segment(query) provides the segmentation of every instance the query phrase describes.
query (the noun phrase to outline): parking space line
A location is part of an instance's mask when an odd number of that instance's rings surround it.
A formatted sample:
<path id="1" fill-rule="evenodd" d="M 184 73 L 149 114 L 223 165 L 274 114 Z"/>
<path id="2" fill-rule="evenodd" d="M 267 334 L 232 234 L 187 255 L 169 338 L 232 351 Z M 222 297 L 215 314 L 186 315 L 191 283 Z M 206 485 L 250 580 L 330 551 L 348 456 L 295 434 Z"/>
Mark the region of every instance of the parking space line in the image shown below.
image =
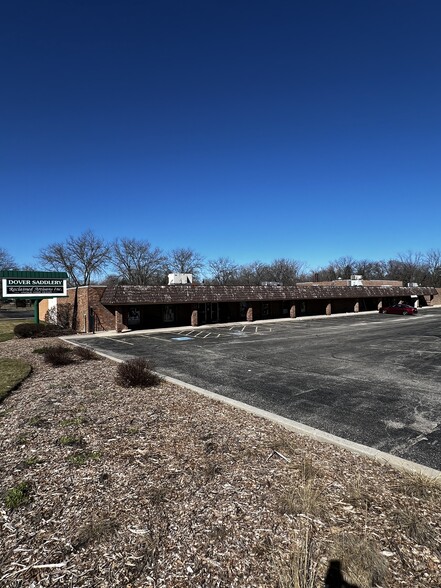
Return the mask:
<path id="1" fill-rule="evenodd" d="M 120 339 L 116 339 L 109 337 L 107 337 L 104 339 L 118 343 L 120 343 L 125 344 L 130 346 L 134 346 L 134 343 L 129 343 L 131 342 L 124 341 Z"/>
<path id="2" fill-rule="evenodd" d="M 164 337 L 165 338 L 159 337 L 157 337 L 153 335 L 137 335 L 137 336 L 148 339 L 153 339 L 158 340 L 162 342 L 171 342 L 171 340 Z"/>

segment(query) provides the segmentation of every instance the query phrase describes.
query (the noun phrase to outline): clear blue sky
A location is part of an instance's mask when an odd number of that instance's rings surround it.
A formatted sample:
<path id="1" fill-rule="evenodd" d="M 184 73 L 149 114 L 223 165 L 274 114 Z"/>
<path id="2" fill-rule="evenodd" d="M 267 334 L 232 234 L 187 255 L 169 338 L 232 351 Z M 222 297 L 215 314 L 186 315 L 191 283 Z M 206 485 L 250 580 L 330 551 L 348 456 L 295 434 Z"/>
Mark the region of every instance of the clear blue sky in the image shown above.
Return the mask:
<path id="1" fill-rule="evenodd" d="M 90 229 L 103 238 L 130 237 L 146 239 L 159 248 L 191 247 L 209 259 L 227 255 L 239 263 L 285 257 L 301 260 L 314 268 L 346 254 L 358 259 L 388 259 L 401 252 L 441 248 L 441 2 L 437 0 L 154 0 L 13 0 L 0 3 L 0 171 L 1 223 L 0 244 L 21 264 L 35 264 L 33 257 L 43 246 Z"/>

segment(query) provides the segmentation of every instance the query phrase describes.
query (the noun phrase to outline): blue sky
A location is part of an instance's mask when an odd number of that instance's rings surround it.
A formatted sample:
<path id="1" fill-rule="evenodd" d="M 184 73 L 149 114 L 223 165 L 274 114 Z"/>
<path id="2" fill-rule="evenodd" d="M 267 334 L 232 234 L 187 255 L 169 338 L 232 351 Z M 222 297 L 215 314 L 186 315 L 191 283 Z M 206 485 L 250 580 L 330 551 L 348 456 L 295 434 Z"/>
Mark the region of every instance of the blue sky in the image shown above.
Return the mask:
<path id="1" fill-rule="evenodd" d="M 389 259 L 401 252 L 440 249 L 441 197 L 441 2 L 437 0 L 233 0 L 100 1 L 96 0 L 21 0 L 0 3 L 0 172 L 1 222 L 0 244 L 21 264 L 33 264 L 40 248 L 90 229 L 108 241 L 121 236 L 147 240 L 164 250 L 188 246 L 210 259 L 227 256 L 240 263 L 286 257 L 301 260 L 313 269 L 346 254 L 358 259 Z"/>

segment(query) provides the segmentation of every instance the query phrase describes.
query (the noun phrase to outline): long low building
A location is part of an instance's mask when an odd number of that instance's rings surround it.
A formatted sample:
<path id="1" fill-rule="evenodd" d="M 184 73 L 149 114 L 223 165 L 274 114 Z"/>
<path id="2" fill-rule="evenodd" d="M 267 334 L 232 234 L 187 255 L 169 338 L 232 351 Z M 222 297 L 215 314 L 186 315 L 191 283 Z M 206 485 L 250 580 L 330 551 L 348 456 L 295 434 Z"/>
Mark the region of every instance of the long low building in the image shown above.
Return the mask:
<path id="1" fill-rule="evenodd" d="M 441 305 L 441 290 L 430 287 L 390 285 L 328 285 L 314 284 L 286 286 L 272 284 L 260 286 L 217 286 L 186 284 L 162 286 L 131 286 L 127 285 L 103 286 L 87 286 L 68 289 L 68 298 L 40 302 L 40 318 L 44 321 L 49 307 L 53 317 L 55 308 L 59 311 L 69 309 L 79 332 L 90 332 L 114 330 L 119 332 L 129 329 L 144 329 L 166 327 L 197 326 L 205 324 L 287 318 L 380 310 L 384 307 L 402 301 L 415 306 Z"/>

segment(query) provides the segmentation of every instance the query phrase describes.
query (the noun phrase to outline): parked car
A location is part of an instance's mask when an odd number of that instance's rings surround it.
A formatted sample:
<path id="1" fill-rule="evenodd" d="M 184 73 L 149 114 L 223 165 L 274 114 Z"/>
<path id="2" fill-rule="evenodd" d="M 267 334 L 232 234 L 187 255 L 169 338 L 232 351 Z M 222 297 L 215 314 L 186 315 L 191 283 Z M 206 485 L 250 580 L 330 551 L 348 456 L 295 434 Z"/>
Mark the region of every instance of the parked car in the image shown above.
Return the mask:
<path id="1" fill-rule="evenodd" d="M 380 312 L 387 314 L 412 315 L 416 315 L 418 312 L 418 310 L 412 306 L 405 304 L 398 304 L 383 308 Z"/>

